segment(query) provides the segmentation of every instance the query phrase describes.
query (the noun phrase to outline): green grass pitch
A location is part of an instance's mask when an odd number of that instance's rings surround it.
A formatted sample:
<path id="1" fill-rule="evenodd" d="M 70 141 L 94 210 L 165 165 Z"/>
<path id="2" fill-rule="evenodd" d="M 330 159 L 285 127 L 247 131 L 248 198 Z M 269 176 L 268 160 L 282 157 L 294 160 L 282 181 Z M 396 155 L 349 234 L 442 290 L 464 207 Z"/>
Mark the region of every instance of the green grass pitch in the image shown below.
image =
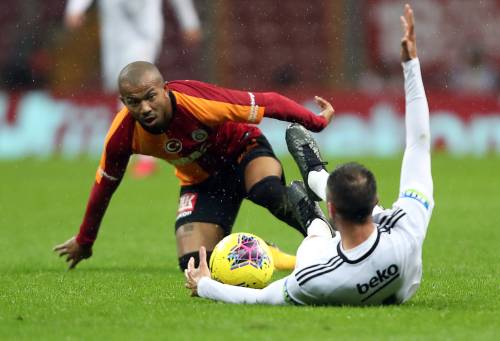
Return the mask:
<path id="1" fill-rule="evenodd" d="M 81 263 L 75 271 L 67 272 L 65 263 L 51 251 L 52 247 L 72 236 L 79 226 L 97 162 L 93 160 L 63 160 L 0 162 L 0 340 L 39 339 L 49 340 L 60 339 L 156 339 L 179 340 L 205 339 L 264 340 L 309 339 L 313 340 L 372 339 L 451 339 L 498 339 L 500 331 L 500 161 L 499 157 L 454 159 L 444 155 L 436 155 L 433 159 L 436 206 L 424 247 L 424 278 L 420 289 L 410 302 L 401 306 L 365 308 L 341 307 L 284 307 L 227 305 L 189 296 L 183 285 L 183 276 L 177 268 L 173 223 L 177 206 L 178 188 L 170 166 L 163 165 L 160 173 L 150 179 L 138 181 L 127 176 L 116 193 L 105 218 L 91 259 Z M 235 231 L 249 231 L 274 242 L 292 253 L 300 242 L 299 234 L 278 222 L 262 208 L 246 202 L 235 225 Z M 390 206 L 396 196 L 399 178 L 400 158 L 359 160 L 376 172 L 382 205 Z M 290 160 L 285 160 L 287 179 L 298 178 L 298 171 Z"/>

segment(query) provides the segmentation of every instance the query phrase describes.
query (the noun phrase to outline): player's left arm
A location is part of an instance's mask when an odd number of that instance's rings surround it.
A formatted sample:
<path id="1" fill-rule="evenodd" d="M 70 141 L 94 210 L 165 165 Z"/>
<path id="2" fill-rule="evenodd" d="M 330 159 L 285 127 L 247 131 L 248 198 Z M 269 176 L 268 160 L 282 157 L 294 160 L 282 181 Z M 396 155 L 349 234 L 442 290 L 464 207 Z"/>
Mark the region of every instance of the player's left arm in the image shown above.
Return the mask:
<path id="1" fill-rule="evenodd" d="M 186 282 L 185 287 L 191 290 L 193 296 L 198 296 L 228 303 L 239 304 L 259 304 L 282 305 L 287 304 L 284 294 L 284 287 L 286 278 L 276 281 L 272 283 L 264 289 L 257 289 L 234 286 L 221 283 L 211 279 L 206 257 L 206 249 L 202 246 L 199 251 L 200 259 L 198 269 L 194 265 L 194 258 L 190 259 L 186 271 L 185 269 Z"/>
<path id="2" fill-rule="evenodd" d="M 315 101 L 322 111 L 317 115 L 296 102 L 280 94 L 272 92 L 266 93 L 256 93 L 257 103 L 262 103 L 265 109 L 263 116 L 294 123 L 298 123 L 302 125 L 308 130 L 316 132 L 322 131 L 332 120 L 335 111 L 331 103 L 318 96 L 315 96 Z"/>
<path id="3" fill-rule="evenodd" d="M 178 81 L 175 85 L 180 91 L 174 91 L 178 105 L 187 109 L 200 121 L 209 125 L 216 125 L 228 121 L 240 122 L 256 124 L 260 123 L 264 116 L 285 121 L 299 123 L 309 130 L 316 132 L 323 130 L 330 122 L 334 115 L 334 110 L 331 104 L 321 97 L 315 97 L 316 102 L 322 111 L 317 115 L 296 102 L 280 94 L 273 92 L 251 92 L 228 89 L 197 81 Z"/>

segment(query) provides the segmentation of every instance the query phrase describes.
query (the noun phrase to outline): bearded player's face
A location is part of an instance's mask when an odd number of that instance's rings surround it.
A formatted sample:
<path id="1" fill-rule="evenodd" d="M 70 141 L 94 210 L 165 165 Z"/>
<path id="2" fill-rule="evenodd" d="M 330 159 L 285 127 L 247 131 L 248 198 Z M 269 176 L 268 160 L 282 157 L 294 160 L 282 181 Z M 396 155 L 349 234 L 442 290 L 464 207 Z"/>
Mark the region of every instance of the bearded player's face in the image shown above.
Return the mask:
<path id="1" fill-rule="evenodd" d="M 139 84 L 133 84 L 127 83 L 122 85 L 120 89 L 122 101 L 125 105 L 134 119 L 140 123 L 145 130 L 153 134 L 162 134 L 167 128 L 172 116 L 172 106 L 168 95 L 168 91 L 164 88 L 164 84 L 156 79 L 151 79 L 146 76 Z"/>

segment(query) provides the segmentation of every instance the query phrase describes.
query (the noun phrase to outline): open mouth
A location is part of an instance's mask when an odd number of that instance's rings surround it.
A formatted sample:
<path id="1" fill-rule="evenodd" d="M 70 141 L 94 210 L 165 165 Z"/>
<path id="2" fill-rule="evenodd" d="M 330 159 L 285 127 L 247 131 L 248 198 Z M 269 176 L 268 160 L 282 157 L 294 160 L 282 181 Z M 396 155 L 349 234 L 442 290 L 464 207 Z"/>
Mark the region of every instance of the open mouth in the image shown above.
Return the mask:
<path id="1" fill-rule="evenodd" d="M 143 122 L 147 124 L 148 125 L 152 124 L 156 119 L 156 117 L 154 116 L 149 116 L 145 118 L 143 118 Z"/>

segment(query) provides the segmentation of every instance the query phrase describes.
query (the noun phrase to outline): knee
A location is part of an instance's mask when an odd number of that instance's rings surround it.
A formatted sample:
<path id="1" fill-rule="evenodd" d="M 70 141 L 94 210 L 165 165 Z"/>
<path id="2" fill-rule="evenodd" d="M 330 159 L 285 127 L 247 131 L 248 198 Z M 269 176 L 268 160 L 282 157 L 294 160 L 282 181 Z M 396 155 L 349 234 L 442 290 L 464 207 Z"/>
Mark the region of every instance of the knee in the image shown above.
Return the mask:
<path id="1" fill-rule="evenodd" d="M 277 176 L 269 176 L 264 178 L 258 182 L 249 190 L 248 195 L 248 199 L 256 204 L 267 208 L 272 211 L 281 208 L 286 197 L 286 188 L 283 184 L 281 178 Z"/>
<path id="2" fill-rule="evenodd" d="M 195 263 L 195 267 L 199 267 L 199 253 L 197 252 L 191 252 L 185 254 L 178 258 L 179 266 L 180 270 L 183 271 L 187 269 L 188 263 L 191 257 L 194 258 Z M 212 251 L 207 251 L 207 262 L 208 260 L 209 262 Z"/>

